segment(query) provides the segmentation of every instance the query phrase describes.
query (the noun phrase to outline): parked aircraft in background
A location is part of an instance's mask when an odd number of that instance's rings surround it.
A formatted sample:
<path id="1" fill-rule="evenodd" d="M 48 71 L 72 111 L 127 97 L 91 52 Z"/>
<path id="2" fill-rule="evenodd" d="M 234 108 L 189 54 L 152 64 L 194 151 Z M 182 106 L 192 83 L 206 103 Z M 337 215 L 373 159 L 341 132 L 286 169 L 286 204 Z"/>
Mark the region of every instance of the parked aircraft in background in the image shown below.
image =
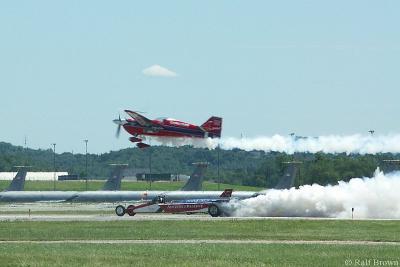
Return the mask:
<path id="1" fill-rule="evenodd" d="M 159 118 L 151 120 L 136 112 L 128 110 L 124 110 L 131 118 L 122 121 L 120 117 L 112 121 L 118 125 L 116 136 L 118 137 L 120 133 L 121 125 L 129 134 L 134 135 L 128 139 L 140 148 L 147 148 L 149 145 L 142 142 L 146 136 L 153 137 L 180 138 L 184 137 L 189 138 L 217 138 L 221 137 L 222 123 L 222 118 L 213 116 L 200 126 L 169 118 Z"/>
<path id="2" fill-rule="evenodd" d="M 118 187 L 112 187 L 112 185 L 120 184 L 122 166 L 117 166 L 116 170 L 114 171 L 102 190 L 96 191 L 10 191 L 0 192 L 0 202 L 35 202 L 39 201 L 44 202 L 113 202 L 136 201 L 145 201 L 166 193 L 166 191 L 117 191 Z M 177 199 L 184 199 L 188 198 L 188 195 L 198 195 L 202 197 L 214 196 L 221 193 L 220 191 L 194 191 L 197 190 L 201 190 L 201 184 L 207 164 L 202 163 L 196 164 L 196 168 L 187 183 L 183 186 L 182 190 L 193 190 L 191 191 L 168 191 L 168 195 Z"/>
<path id="3" fill-rule="evenodd" d="M 294 186 L 294 181 L 299 169 L 299 165 L 303 163 L 300 161 L 288 161 L 286 162 L 282 162 L 282 163 L 287 165 L 287 167 L 286 167 L 283 175 L 278 182 L 274 188 L 275 189 L 289 189 Z"/>
<path id="4" fill-rule="evenodd" d="M 111 174 L 111 175 L 104 185 L 102 189 L 104 191 L 113 191 L 120 190 L 121 186 L 122 172 L 124 168 L 128 166 L 128 164 L 110 164 L 110 166 L 114 166 L 115 167 Z M 27 169 L 31 167 L 32 166 L 16 166 L 14 167 L 18 169 L 18 171 L 16 175 L 9 185 L 4 191 L 23 191 L 27 174 Z"/>
<path id="5" fill-rule="evenodd" d="M 27 173 L 27 169 L 31 167 L 29 166 L 16 166 L 14 167 L 18 169 L 18 171 L 16 175 L 13 179 L 10 184 L 4 191 L 20 191 L 24 190 L 25 181 Z"/>
<path id="6" fill-rule="evenodd" d="M 189 179 L 182 188 L 181 191 L 200 191 L 202 190 L 202 186 L 203 180 L 206 170 L 208 166 L 208 162 L 197 162 L 192 164 L 196 167 Z"/>
<path id="7" fill-rule="evenodd" d="M 105 183 L 102 189 L 104 191 L 117 191 L 121 190 L 121 181 L 123 177 L 123 172 L 126 167 L 128 167 L 128 164 L 118 164 L 114 163 L 109 165 L 114 167 L 114 168 L 109 178 Z"/>

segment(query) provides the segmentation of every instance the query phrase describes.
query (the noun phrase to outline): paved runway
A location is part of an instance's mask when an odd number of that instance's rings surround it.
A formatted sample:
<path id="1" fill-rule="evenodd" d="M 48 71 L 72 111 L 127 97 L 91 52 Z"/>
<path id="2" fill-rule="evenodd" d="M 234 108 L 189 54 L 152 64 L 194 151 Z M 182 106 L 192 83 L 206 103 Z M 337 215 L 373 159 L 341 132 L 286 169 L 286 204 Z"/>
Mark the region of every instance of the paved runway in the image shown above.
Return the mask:
<path id="1" fill-rule="evenodd" d="M 28 210 L 39 212 L 85 212 L 85 211 L 102 213 L 100 212 L 114 212 L 115 207 L 119 204 L 113 203 L 73 203 L 71 202 L 67 203 L 63 202 L 59 203 L 55 202 L 36 202 L 32 203 L 18 203 L 0 204 L 0 214 L 3 212 L 11 212 L 16 213 L 18 212 L 27 214 Z M 126 206 L 130 203 L 121 202 L 121 204 Z"/>
<path id="2" fill-rule="evenodd" d="M 40 215 L 32 215 L 30 216 L 26 214 L 23 215 L 19 214 L 9 214 L 5 215 L 0 215 L 0 221 L 141 221 L 145 220 L 149 221 L 154 220 L 206 220 L 213 218 L 208 215 L 191 215 L 169 214 L 139 214 L 132 217 L 126 215 L 122 217 L 115 215 L 90 215 L 70 214 L 66 214 L 58 215 L 60 214 Z"/>
<path id="3" fill-rule="evenodd" d="M 113 203 L 69 203 L 37 202 L 35 203 L 24 203 L 4 204 L 0 205 L 0 221 L 126 221 L 155 221 L 194 220 L 198 221 L 217 220 L 280 220 L 284 219 L 289 220 L 348 220 L 352 218 L 326 218 L 304 217 L 222 217 L 214 218 L 206 214 L 194 214 L 190 215 L 182 214 L 165 214 L 161 213 L 155 214 L 137 214 L 131 217 L 127 215 L 120 217 L 116 216 L 114 210 L 117 204 Z M 363 219 L 355 218 L 358 220 L 386 220 L 384 219 Z M 29 214 L 29 209 L 31 213 Z"/>
<path id="4" fill-rule="evenodd" d="M 0 221 L 176 221 L 180 220 L 191 221 L 228 220 L 341 220 L 336 218 L 321 218 L 299 217 L 219 217 L 215 218 L 210 216 L 207 214 L 195 214 L 191 215 L 181 214 L 137 214 L 131 217 L 126 215 L 122 217 L 114 215 L 101 215 L 93 214 L 89 215 L 75 214 L 52 214 L 40 215 L 36 214 L 30 215 L 26 214 L 0 214 Z M 361 219 L 364 220 L 386 220 L 384 219 Z M 340 219 L 344 221 L 348 219 Z"/>

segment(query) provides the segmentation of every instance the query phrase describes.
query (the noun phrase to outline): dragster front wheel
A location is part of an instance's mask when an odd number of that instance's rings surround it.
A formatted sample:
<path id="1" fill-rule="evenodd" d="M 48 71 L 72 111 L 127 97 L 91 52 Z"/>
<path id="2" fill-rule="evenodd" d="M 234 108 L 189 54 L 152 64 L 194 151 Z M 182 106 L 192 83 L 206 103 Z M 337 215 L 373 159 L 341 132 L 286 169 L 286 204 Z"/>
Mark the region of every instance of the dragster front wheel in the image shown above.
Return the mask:
<path id="1" fill-rule="evenodd" d="M 124 206 L 120 205 L 118 205 L 115 209 L 115 213 L 119 216 L 124 216 L 125 212 L 126 211 Z"/>

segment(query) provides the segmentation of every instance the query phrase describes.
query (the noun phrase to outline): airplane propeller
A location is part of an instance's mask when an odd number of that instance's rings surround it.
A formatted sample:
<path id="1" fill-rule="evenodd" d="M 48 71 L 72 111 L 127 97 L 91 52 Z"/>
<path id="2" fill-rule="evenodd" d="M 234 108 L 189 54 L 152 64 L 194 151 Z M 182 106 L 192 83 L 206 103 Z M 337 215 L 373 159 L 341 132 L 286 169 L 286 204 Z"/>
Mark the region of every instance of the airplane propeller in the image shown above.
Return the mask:
<path id="1" fill-rule="evenodd" d="M 120 135 L 121 126 L 122 126 L 124 122 L 121 119 L 120 115 L 119 114 L 118 119 L 114 119 L 113 121 L 116 125 L 117 123 L 117 128 L 115 136 L 116 136 L 117 139 Z"/>
<path id="2" fill-rule="evenodd" d="M 120 132 L 121 126 L 119 125 L 118 124 L 116 134 L 116 138 L 119 138 L 120 134 Z"/>

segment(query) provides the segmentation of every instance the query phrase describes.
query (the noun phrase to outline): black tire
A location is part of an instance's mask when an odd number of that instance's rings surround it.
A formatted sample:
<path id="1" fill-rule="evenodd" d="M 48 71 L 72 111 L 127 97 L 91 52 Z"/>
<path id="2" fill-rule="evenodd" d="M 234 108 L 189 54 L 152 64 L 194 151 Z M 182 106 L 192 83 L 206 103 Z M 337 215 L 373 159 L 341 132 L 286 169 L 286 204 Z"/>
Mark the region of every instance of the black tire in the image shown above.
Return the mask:
<path id="1" fill-rule="evenodd" d="M 213 217 L 217 217 L 221 216 L 221 212 L 222 214 L 220 207 L 219 207 L 215 204 L 210 204 L 208 207 L 208 211 L 209 215 L 211 215 Z"/>
<path id="2" fill-rule="evenodd" d="M 125 207 L 121 205 L 118 205 L 115 209 L 115 214 L 116 212 L 117 216 L 124 216 L 126 211 Z"/>
<path id="3" fill-rule="evenodd" d="M 125 211 L 129 216 L 133 216 L 137 213 L 135 213 L 133 211 L 135 207 L 134 205 L 129 205 Z"/>

